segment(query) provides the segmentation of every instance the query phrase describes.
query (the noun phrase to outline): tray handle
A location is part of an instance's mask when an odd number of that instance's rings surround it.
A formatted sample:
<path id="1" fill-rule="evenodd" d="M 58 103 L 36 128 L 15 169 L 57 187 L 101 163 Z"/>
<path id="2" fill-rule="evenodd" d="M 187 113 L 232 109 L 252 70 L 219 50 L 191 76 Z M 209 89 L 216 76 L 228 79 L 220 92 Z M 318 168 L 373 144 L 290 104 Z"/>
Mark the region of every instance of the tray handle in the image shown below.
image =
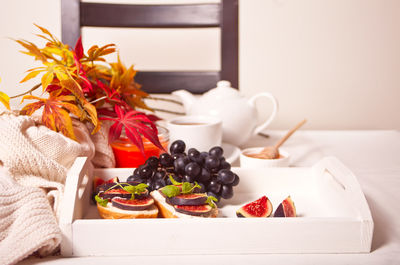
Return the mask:
<path id="1" fill-rule="evenodd" d="M 80 188 L 84 189 L 84 192 L 87 192 L 87 187 L 81 187 L 81 185 L 86 176 L 90 182 L 90 176 L 89 171 L 92 167 L 87 157 L 78 157 L 74 162 L 72 166 L 68 171 L 66 180 L 65 184 L 64 195 L 61 204 L 62 209 L 60 215 L 59 225 L 62 232 L 61 251 L 61 255 L 66 256 L 72 256 L 72 222 L 77 218 L 82 218 L 82 206 L 79 198 L 84 194 L 80 194 Z"/>
<path id="2" fill-rule="evenodd" d="M 359 212 L 362 220 L 372 220 L 372 218 L 367 202 L 357 179 L 351 170 L 335 157 L 332 156 L 324 158 L 320 161 L 313 167 L 317 172 L 317 177 L 321 177 L 326 171 L 329 172 L 333 179 L 344 191 Z"/>

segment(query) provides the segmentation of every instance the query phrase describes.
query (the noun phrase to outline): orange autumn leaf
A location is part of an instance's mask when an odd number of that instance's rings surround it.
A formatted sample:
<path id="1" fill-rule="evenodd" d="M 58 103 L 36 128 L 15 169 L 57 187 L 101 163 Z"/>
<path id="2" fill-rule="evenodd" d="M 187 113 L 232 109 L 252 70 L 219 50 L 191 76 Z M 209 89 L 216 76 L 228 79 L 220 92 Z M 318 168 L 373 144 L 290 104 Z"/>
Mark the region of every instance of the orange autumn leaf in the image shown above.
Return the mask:
<path id="1" fill-rule="evenodd" d="M 79 101 L 82 105 L 87 102 L 81 87 L 80 86 L 75 80 L 71 79 L 66 79 L 64 80 L 60 80 L 60 84 L 62 88 L 66 89 L 72 93 Z"/>
<path id="2" fill-rule="evenodd" d="M 70 116 L 68 112 L 63 108 L 67 102 L 62 101 L 67 98 L 57 98 L 57 93 L 50 93 L 50 97 L 47 99 L 41 98 L 31 95 L 27 95 L 23 97 L 22 101 L 29 99 L 35 99 L 39 101 L 32 103 L 26 105 L 21 111 L 21 115 L 32 115 L 36 111 L 42 107 L 44 107 L 42 115 L 42 123 L 47 127 L 55 131 L 60 132 L 64 135 L 72 139 L 76 140 L 76 138 L 73 130 L 72 121 Z M 66 99 L 71 99 L 70 97 Z"/>
<path id="3" fill-rule="evenodd" d="M 17 40 L 15 41 L 28 50 L 27 52 L 23 51 L 22 53 L 36 57 L 35 58 L 35 60 L 39 60 L 46 63 L 47 59 L 42 53 L 38 47 L 34 44 L 28 41 L 22 40 Z"/>

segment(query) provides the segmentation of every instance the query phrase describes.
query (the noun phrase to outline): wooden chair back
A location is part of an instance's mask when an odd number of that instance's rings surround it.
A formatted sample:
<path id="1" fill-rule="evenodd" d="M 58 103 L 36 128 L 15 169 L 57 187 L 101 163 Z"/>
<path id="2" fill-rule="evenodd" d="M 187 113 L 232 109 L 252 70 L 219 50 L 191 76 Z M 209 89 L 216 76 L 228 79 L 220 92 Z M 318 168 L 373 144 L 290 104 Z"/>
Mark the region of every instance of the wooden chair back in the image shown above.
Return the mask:
<path id="1" fill-rule="evenodd" d="M 238 88 L 238 0 L 223 0 L 219 3 L 195 4 L 144 5 L 124 4 L 117 4 L 82 2 L 78 0 L 61 0 L 62 14 L 62 41 L 73 47 L 81 34 L 81 27 L 85 26 L 94 27 L 118 27 L 141 28 L 206 28 L 219 27 L 221 32 L 221 41 L 220 45 L 221 53 L 221 69 L 217 71 L 139 71 L 135 79 L 147 93 L 168 93 L 180 89 L 186 89 L 193 93 L 201 94 L 214 87 L 219 80 L 229 80 L 234 88 Z"/>

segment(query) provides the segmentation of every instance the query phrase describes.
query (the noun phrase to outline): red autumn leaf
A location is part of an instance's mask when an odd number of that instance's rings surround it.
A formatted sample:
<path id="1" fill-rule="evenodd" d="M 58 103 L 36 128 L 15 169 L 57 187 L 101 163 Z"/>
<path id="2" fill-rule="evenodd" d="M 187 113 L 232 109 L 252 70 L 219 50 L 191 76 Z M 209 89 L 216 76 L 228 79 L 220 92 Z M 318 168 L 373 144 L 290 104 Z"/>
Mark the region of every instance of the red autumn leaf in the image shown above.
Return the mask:
<path id="1" fill-rule="evenodd" d="M 78 61 L 82 58 L 84 54 L 82 42 L 81 38 L 80 36 L 76 43 L 74 51 L 75 51 L 76 56 L 78 60 Z"/>
<path id="2" fill-rule="evenodd" d="M 110 120 L 115 122 L 109 132 L 109 141 L 111 142 L 119 138 L 123 127 L 125 128 L 125 132 L 127 137 L 138 147 L 144 156 L 144 149 L 142 140 L 142 136 L 146 138 L 156 146 L 161 149 L 165 151 L 159 140 L 158 135 L 158 131 L 156 127 L 147 117 L 144 113 L 137 111 L 131 110 L 126 112 L 119 106 L 115 104 L 115 112 L 118 116 L 114 118 L 110 117 L 100 117 L 100 119 L 105 120 Z"/>
<path id="3" fill-rule="evenodd" d="M 84 93 L 93 94 L 94 90 L 92 85 L 90 81 L 89 81 L 85 72 L 83 69 L 83 67 L 79 60 L 78 55 L 74 54 L 74 60 L 77 70 L 77 74 L 79 78 L 78 82 L 79 82 L 82 88 L 82 90 Z M 83 51 L 82 52 L 83 54 Z"/>

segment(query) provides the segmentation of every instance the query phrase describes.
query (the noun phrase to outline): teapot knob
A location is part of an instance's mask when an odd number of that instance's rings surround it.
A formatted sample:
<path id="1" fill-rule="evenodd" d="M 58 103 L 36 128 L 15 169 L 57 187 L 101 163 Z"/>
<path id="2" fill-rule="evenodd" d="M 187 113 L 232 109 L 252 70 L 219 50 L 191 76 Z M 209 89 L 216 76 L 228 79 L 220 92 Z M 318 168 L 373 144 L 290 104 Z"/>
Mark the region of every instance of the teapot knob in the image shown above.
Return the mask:
<path id="1" fill-rule="evenodd" d="M 217 82 L 217 87 L 231 87 L 231 83 L 229 81 L 225 80 L 222 80 Z"/>

